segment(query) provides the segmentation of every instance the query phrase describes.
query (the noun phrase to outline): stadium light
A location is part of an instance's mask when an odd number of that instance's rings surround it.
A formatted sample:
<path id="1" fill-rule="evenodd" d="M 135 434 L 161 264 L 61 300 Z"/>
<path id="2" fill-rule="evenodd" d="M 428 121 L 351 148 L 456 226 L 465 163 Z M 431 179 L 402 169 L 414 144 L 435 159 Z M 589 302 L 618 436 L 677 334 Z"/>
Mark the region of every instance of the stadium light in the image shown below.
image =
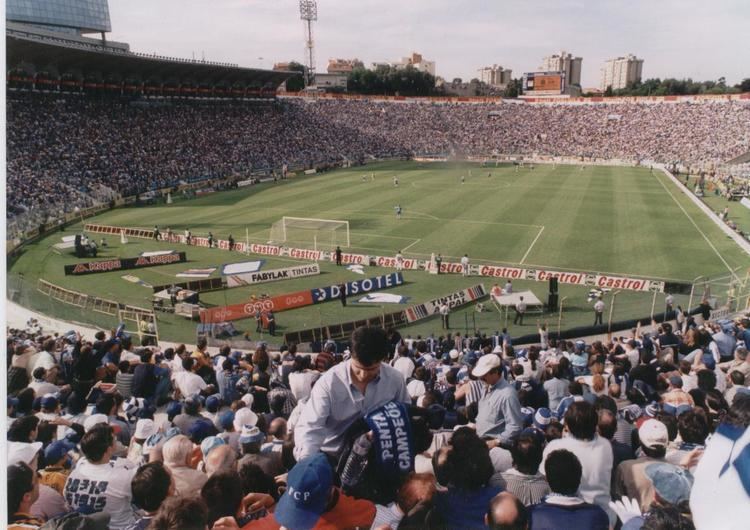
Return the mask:
<path id="1" fill-rule="evenodd" d="M 317 0 L 300 0 L 299 5 L 301 19 L 305 24 L 305 40 L 307 64 L 306 86 L 314 84 L 315 61 L 314 58 L 314 42 L 313 37 L 312 22 L 317 20 Z"/>

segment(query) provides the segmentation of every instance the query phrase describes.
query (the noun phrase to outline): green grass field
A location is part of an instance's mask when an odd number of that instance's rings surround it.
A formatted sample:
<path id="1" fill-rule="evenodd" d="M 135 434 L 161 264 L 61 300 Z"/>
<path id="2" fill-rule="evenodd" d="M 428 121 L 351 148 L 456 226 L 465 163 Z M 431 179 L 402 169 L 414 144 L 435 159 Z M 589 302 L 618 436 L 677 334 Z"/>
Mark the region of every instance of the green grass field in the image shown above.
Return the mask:
<path id="1" fill-rule="evenodd" d="M 230 233 L 240 242 L 248 231 L 251 242 L 268 242 L 271 225 L 285 215 L 347 220 L 350 224 L 352 252 L 393 256 L 400 249 L 406 257 L 428 258 L 431 252 L 441 252 L 447 261 L 467 253 L 474 263 L 521 264 L 528 266 L 629 275 L 688 282 L 699 275 L 713 277 L 729 275 L 731 269 L 749 266 L 750 260 L 664 175 L 641 168 L 556 166 L 537 165 L 535 170 L 510 166 L 486 168 L 464 163 L 392 162 L 290 179 L 158 206 L 122 208 L 110 211 L 86 222 L 128 227 L 191 229 L 194 235 L 212 234 L 224 240 Z M 146 250 L 166 249 L 185 250 L 190 263 L 66 278 L 62 265 L 79 262 L 72 254 L 60 254 L 50 247 L 63 236 L 81 229 L 78 225 L 28 246 L 9 269 L 9 289 L 15 290 L 22 303 L 48 313 L 101 326 L 112 325 L 113 319 L 49 300 L 34 290 L 39 277 L 63 287 L 150 308 L 151 289 L 121 279 L 127 273 L 154 285 L 179 281 L 174 275 L 182 270 L 248 260 L 238 253 L 133 239 L 124 247 L 112 236 L 100 257 L 133 257 Z M 246 301 L 252 293 L 281 294 L 363 277 L 324 262 L 321 276 L 202 294 L 201 301 L 211 307 Z M 402 309 L 404 305 L 342 307 L 336 301 L 277 314 L 280 332 L 357 319 Z M 410 304 L 423 301 L 478 283 L 492 286 L 492 278 L 465 278 L 455 275 L 434 276 L 420 271 L 405 271 L 406 285 L 390 291 L 410 298 Z M 585 300 L 589 288 L 561 285 L 561 297 L 567 297 L 562 328 L 593 323 L 591 304 Z M 478 327 L 490 333 L 504 324 L 497 312 L 477 313 L 469 308 L 452 314 L 452 323 L 458 329 Z M 649 315 L 652 294 L 624 292 L 617 299 L 614 319 Z M 159 315 L 160 335 L 173 340 L 189 341 L 195 338 L 195 323 L 169 315 Z M 413 335 L 439 331 L 439 321 L 430 319 L 402 331 Z M 516 289 L 531 288 L 541 300 L 546 299 L 547 284 L 518 281 Z M 263 257 L 266 269 L 291 265 L 292 259 Z M 510 329 L 515 336 L 532 332 L 533 316 L 522 329 Z M 237 328 L 254 331 L 254 322 L 238 321 Z M 556 329 L 556 314 L 540 316 Z M 367 267 L 367 278 L 388 271 Z M 393 206 L 402 205 L 403 217 L 397 220 Z M 373 173 L 375 179 L 362 182 L 362 175 Z M 661 294 L 655 309 L 662 310 L 663 298 Z M 399 187 L 394 186 L 392 176 L 398 175 Z"/>
<path id="2" fill-rule="evenodd" d="M 721 195 L 717 195 L 710 190 L 702 199 L 715 213 L 719 214 L 723 211 L 725 207 L 729 207 L 729 218 L 734 221 L 742 232 L 750 235 L 750 210 L 738 201 L 730 201 Z M 693 189 L 698 178 L 693 176 L 689 181 L 690 188 Z"/>

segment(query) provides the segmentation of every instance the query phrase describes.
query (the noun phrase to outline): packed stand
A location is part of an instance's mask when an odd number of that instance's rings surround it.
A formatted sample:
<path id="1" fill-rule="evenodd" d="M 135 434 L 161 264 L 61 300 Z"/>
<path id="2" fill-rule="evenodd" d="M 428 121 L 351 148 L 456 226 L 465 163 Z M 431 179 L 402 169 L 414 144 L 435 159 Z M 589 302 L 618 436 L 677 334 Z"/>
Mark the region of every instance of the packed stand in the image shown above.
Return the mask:
<path id="1" fill-rule="evenodd" d="M 495 153 L 587 157 L 691 164 L 722 162 L 750 151 L 750 104 L 744 102 L 567 105 L 563 104 L 443 104 L 387 103 L 375 100 L 328 100 L 284 99 L 268 105 L 124 102 L 102 99 L 21 94 L 7 101 L 8 135 L 7 199 L 8 219 L 25 213 L 40 221 L 119 196 L 128 196 L 195 180 L 245 176 L 253 169 L 279 169 L 284 163 L 293 168 L 364 162 L 372 157 L 407 157 L 425 154 L 453 154 L 457 156 L 489 156 Z"/>
<path id="2" fill-rule="evenodd" d="M 655 333 L 620 337 L 609 343 L 557 342 L 543 333 L 541 345 L 517 351 L 509 334 L 404 338 L 396 331 L 359 327 L 345 349 L 329 341 L 318 355 L 301 354 L 293 344 L 272 355 L 262 346 L 247 354 L 224 347 L 210 354 L 204 341 L 193 348 L 136 347 L 121 328 L 86 339 L 75 332 L 49 335 L 33 319 L 24 330 L 8 329 L 8 528 L 60 528 L 165 529 L 180 530 L 386 528 L 600 529 L 617 528 L 741 529 L 750 518 L 750 393 L 750 320 L 697 323 L 689 317 L 676 330 L 667 322 Z"/>

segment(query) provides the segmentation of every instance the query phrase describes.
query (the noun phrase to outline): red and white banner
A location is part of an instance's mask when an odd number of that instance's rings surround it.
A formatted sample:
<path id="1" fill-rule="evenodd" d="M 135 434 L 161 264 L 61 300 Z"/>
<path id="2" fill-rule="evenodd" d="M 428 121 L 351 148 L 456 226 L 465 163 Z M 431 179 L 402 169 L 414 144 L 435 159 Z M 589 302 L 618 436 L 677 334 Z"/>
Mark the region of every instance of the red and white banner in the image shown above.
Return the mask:
<path id="1" fill-rule="evenodd" d="M 200 318 L 203 323 L 209 322 L 211 323 L 238 320 L 253 317 L 258 309 L 263 312 L 268 311 L 277 312 L 313 304 L 311 291 L 307 290 L 289 294 L 276 296 L 274 297 L 221 307 L 207 309 L 200 312 Z"/>
<path id="2" fill-rule="evenodd" d="M 544 282 L 557 276 L 559 283 L 571 285 L 582 285 L 594 287 L 646 292 L 664 292 L 664 282 L 634 277 L 581 272 L 558 271 L 545 269 L 530 269 L 509 266 L 470 264 L 470 274 L 500 279 L 525 280 Z M 334 252 L 285 247 L 265 244 L 251 243 L 248 247 L 244 242 L 235 242 L 234 251 L 271 256 L 288 256 L 296 259 L 316 261 L 336 261 Z M 394 256 L 372 256 L 349 253 L 342 253 L 342 264 L 358 264 L 391 268 L 396 268 L 396 260 Z M 86 231 L 120 235 L 121 230 L 125 230 L 127 237 L 153 239 L 153 230 L 115 227 L 87 224 Z M 442 261 L 440 269 L 441 274 L 462 274 L 462 267 L 459 262 L 448 262 Z M 427 268 L 428 261 L 404 258 L 402 268 L 406 270 L 418 270 Z M 208 239 L 204 237 L 192 237 L 191 246 L 208 247 Z M 213 245 L 223 250 L 230 250 L 227 240 L 215 240 Z M 170 242 L 186 243 L 184 235 L 173 234 Z"/>

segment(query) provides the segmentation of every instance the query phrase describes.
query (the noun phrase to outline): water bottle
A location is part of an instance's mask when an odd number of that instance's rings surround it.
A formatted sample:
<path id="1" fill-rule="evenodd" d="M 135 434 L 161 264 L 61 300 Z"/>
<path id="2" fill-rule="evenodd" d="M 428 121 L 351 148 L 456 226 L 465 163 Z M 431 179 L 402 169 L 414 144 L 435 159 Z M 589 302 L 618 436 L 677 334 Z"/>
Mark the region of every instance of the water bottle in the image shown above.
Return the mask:
<path id="1" fill-rule="evenodd" d="M 342 486 L 345 492 L 357 485 L 368 463 L 368 454 L 372 444 L 366 433 L 357 438 L 348 457 L 341 476 L 341 480 Z"/>

